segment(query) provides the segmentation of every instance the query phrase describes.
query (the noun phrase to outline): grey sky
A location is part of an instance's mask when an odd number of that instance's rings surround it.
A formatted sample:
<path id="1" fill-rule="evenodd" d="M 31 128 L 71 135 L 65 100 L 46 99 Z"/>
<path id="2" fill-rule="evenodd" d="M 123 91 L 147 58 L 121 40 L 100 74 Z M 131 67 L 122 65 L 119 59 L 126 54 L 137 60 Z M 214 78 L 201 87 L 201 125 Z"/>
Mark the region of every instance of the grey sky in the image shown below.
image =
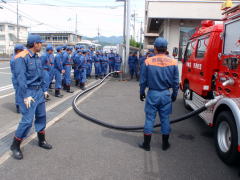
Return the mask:
<path id="1" fill-rule="evenodd" d="M 108 36 L 117 35 L 122 35 L 123 21 L 123 2 L 115 2 L 115 0 L 46 0 L 21 0 L 19 7 L 21 18 L 20 24 L 29 26 L 31 31 L 75 31 L 76 14 L 77 14 L 78 32 L 83 35 L 92 37 L 97 35 L 97 30 L 99 26 L 101 36 L 102 35 Z M 11 22 L 16 23 L 16 1 L 7 1 L 7 4 L 0 3 L 5 8 L 0 10 L 0 21 Z M 132 13 L 137 12 L 136 27 L 136 33 L 139 34 L 140 22 L 143 21 L 144 13 L 145 0 L 131 0 L 131 9 Z"/>

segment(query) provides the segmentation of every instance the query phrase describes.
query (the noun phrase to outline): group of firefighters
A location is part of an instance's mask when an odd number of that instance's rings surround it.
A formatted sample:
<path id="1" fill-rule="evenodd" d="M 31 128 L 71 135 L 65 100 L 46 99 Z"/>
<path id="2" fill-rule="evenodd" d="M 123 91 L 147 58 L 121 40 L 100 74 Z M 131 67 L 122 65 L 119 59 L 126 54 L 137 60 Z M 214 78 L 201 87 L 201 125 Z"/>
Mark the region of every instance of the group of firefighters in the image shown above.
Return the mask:
<path id="1" fill-rule="evenodd" d="M 91 78 L 92 70 L 94 64 L 95 70 L 95 79 L 101 78 L 109 72 L 116 71 L 120 71 L 122 60 L 121 56 L 113 52 L 113 50 L 109 53 L 98 51 L 94 52 L 94 48 L 84 49 L 84 46 L 76 45 L 75 48 L 68 46 L 56 46 L 56 54 L 54 57 L 54 47 L 50 44 L 46 46 L 46 52 L 40 57 L 43 70 L 43 79 L 47 85 L 47 89 L 53 89 L 53 81 L 55 78 L 55 97 L 64 97 L 60 92 L 61 88 L 62 89 L 69 93 L 74 93 L 71 89 L 72 79 L 72 70 L 74 71 L 74 75 L 75 85 L 80 87 L 83 91 L 85 89 L 85 85 L 87 78 Z M 10 62 L 12 74 L 12 81 L 14 88 L 16 91 L 16 104 L 17 112 L 20 113 L 18 102 L 18 93 L 17 80 L 15 71 L 14 66 L 16 56 L 20 53 L 26 49 L 22 44 L 17 44 L 14 50 L 14 54 Z M 118 77 L 118 73 L 114 76 Z M 46 98 L 49 100 L 49 97 Z"/>
<path id="2" fill-rule="evenodd" d="M 46 149 L 50 149 L 53 147 L 45 140 L 46 116 L 46 111 L 45 102 L 49 97 L 48 90 L 52 85 L 52 81 L 55 76 L 55 97 L 62 97 L 60 90 L 63 85 L 63 89 L 70 93 L 74 92 L 70 89 L 71 81 L 71 71 L 74 70 L 74 78 L 77 85 L 83 90 L 88 76 L 91 77 L 93 62 L 95 67 L 95 79 L 101 78 L 106 75 L 109 67 L 109 72 L 114 71 L 119 71 L 121 66 L 122 61 L 121 57 L 112 51 L 108 54 L 98 51 L 95 54 L 92 47 L 88 51 L 81 46 L 76 46 L 74 52 L 72 47 L 56 47 L 57 55 L 53 55 L 54 49 L 50 44 L 46 48 L 46 53 L 39 57 L 43 41 L 39 35 L 28 35 L 26 50 L 23 45 L 16 45 L 15 50 L 15 54 L 11 60 L 12 80 L 16 93 L 16 103 L 22 115 L 21 120 L 15 133 L 11 147 L 14 159 L 22 159 L 23 155 L 20 146 L 22 140 L 26 137 L 34 121 L 35 129 L 37 133 L 40 147 Z M 158 37 L 154 44 L 154 50 L 151 50 L 138 60 L 135 53 L 131 54 L 128 61 L 131 79 L 135 72 L 137 79 L 140 71 L 140 98 L 143 102 L 146 96 L 145 110 L 146 116 L 144 131 L 144 142 L 138 146 L 149 152 L 152 132 L 157 111 L 159 113 L 162 126 L 161 131 L 163 135 L 163 140 L 162 149 L 167 150 L 170 145 L 168 141 L 170 131 L 169 116 L 172 110 L 172 102 L 176 100 L 179 84 L 177 61 L 171 58 L 167 54 L 167 42 L 164 38 Z M 149 94 L 145 95 L 145 88 L 149 88 L 148 93 Z M 139 72 L 136 66 L 141 67 Z M 172 94 L 168 89 L 173 89 Z"/>

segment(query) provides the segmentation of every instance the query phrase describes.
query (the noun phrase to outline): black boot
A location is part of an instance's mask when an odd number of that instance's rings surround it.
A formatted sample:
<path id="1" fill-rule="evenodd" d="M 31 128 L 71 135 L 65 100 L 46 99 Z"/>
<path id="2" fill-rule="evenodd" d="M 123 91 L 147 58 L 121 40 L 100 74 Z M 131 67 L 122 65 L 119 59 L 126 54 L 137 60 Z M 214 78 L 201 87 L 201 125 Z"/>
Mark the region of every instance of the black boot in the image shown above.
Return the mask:
<path id="1" fill-rule="evenodd" d="M 57 97 L 62 98 L 64 96 L 60 94 L 60 90 L 59 89 L 55 89 L 55 97 Z"/>
<path id="2" fill-rule="evenodd" d="M 46 149 L 49 149 L 47 150 L 52 149 L 52 145 L 48 144 L 45 139 L 45 132 L 38 132 L 37 136 L 38 134 L 38 138 L 39 142 L 38 141 L 39 147 Z"/>
<path id="3" fill-rule="evenodd" d="M 19 105 L 16 105 L 16 112 L 19 113 L 20 113 L 20 110 Z"/>
<path id="4" fill-rule="evenodd" d="M 170 146 L 168 139 L 169 139 L 169 135 L 162 135 L 162 150 L 166 151 Z"/>
<path id="5" fill-rule="evenodd" d="M 146 151 L 150 151 L 150 145 L 151 139 L 151 135 L 145 135 L 144 133 L 144 142 L 142 144 L 138 144 L 140 145 L 138 146 Z"/>
<path id="6" fill-rule="evenodd" d="M 13 154 L 14 159 L 20 160 L 23 159 L 23 155 L 20 148 L 21 140 L 18 140 L 18 139 L 14 137 L 13 142 L 10 148 Z"/>
<path id="7" fill-rule="evenodd" d="M 63 90 L 66 90 L 67 92 L 67 85 L 65 84 L 63 84 Z"/>
<path id="8" fill-rule="evenodd" d="M 49 89 L 53 89 L 52 84 L 51 82 L 49 85 Z"/>
<path id="9" fill-rule="evenodd" d="M 70 85 L 66 85 L 68 86 L 66 87 L 67 89 L 68 94 L 69 93 L 73 93 L 75 91 L 71 90 Z"/>
<path id="10" fill-rule="evenodd" d="M 75 82 L 75 86 L 78 86 L 79 84 L 79 80 L 76 80 Z"/>
<path id="11" fill-rule="evenodd" d="M 81 90 L 85 90 L 86 88 L 85 87 L 85 83 L 80 83 L 80 88 Z"/>

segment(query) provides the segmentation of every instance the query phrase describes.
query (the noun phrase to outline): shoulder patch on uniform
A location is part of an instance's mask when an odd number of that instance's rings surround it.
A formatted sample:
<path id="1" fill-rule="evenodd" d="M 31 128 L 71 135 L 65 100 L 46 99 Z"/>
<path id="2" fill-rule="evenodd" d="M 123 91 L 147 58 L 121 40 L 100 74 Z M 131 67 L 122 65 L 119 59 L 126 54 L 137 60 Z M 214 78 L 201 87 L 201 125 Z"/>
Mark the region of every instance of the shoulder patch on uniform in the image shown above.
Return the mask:
<path id="1" fill-rule="evenodd" d="M 153 57 L 149 57 L 145 60 L 145 64 L 148 65 L 149 65 Z"/>
<path id="2" fill-rule="evenodd" d="M 22 58 L 27 57 L 25 56 L 30 53 L 29 52 L 28 50 L 23 50 L 23 51 L 17 54 L 14 58 L 15 59 L 20 58 Z"/>
<path id="3" fill-rule="evenodd" d="M 157 55 L 159 56 L 154 56 L 149 58 L 145 61 L 146 65 L 149 65 L 161 67 L 173 66 L 177 65 L 177 61 L 176 60 L 166 56 L 167 55 Z"/>

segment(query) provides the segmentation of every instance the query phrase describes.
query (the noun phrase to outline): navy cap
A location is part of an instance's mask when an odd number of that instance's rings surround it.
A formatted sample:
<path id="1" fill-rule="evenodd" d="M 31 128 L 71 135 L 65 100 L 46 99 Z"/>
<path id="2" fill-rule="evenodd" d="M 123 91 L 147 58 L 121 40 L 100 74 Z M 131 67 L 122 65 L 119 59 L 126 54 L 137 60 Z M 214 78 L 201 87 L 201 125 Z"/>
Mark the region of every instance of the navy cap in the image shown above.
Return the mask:
<path id="1" fill-rule="evenodd" d="M 46 51 L 53 50 L 53 48 L 51 44 L 50 44 L 46 46 Z"/>
<path id="2" fill-rule="evenodd" d="M 67 48 L 67 45 L 63 45 L 62 48 L 65 49 Z"/>
<path id="3" fill-rule="evenodd" d="M 58 51 L 62 50 L 62 46 L 57 46 L 56 49 Z"/>
<path id="4" fill-rule="evenodd" d="M 82 52 L 82 51 L 83 50 L 79 49 L 78 48 L 77 53 Z"/>
<path id="5" fill-rule="evenodd" d="M 167 40 L 161 37 L 159 37 L 155 40 L 154 45 L 156 47 L 167 47 L 168 43 Z"/>
<path id="6" fill-rule="evenodd" d="M 70 51 L 68 50 L 72 51 L 72 47 L 69 46 L 65 49 L 67 50 Z"/>
<path id="7" fill-rule="evenodd" d="M 24 50 L 24 46 L 21 44 L 16 44 L 14 48 L 15 51 L 20 50 Z"/>
<path id="8" fill-rule="evenodd" d="M 154 49 L 148 49 L 148 52 L 150 52 L 154 53 Z"/>
<path id="9" fill-rule="evenodd" d="M 40 35 L 34 35 L 30 34 L 28 37 L 27 42 L 27 44 L 41 43 L 43 43 L 44 42 L 41 37 Z"/>

